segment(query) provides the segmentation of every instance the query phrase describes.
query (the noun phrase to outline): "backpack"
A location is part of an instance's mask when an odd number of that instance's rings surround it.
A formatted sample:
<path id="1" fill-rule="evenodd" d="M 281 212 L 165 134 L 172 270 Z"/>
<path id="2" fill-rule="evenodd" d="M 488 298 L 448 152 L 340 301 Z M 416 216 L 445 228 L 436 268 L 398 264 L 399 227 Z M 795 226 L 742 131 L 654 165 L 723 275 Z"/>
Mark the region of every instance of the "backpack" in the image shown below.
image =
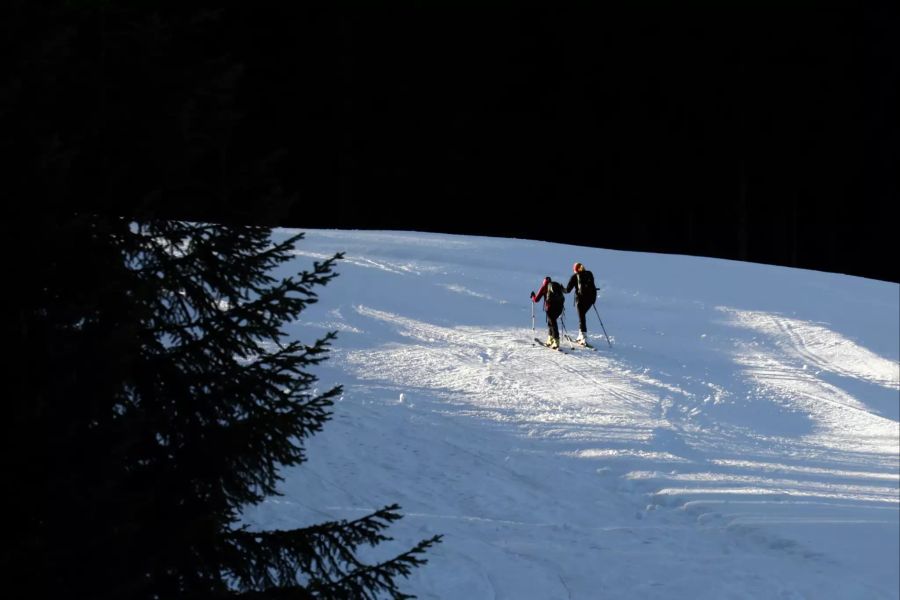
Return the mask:
<path id="1" fill-rule="evenodd" d="M 548 309 L 561 309 L 564 304 L 564 289 L 562 285 L 555 281 L 551 281 L 548 285 L 546 292 L 546 305 Z"/>
<path id="2" fill-rule="evenodd" d="M 597 291 L 592 273 L 589 271 L 585 270 L 576 275 L 577 282 L 576 301 L 581 300 L 582 302 L 586 302 L 592 305 L 596 302 L 597 295 Z"/>

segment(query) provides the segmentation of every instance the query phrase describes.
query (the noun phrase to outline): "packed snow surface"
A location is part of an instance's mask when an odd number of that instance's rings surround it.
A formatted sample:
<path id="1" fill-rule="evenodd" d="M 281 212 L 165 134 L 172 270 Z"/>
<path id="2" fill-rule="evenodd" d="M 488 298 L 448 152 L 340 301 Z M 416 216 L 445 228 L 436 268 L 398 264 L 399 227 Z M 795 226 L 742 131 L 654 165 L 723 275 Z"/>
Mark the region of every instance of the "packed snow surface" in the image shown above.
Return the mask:
<path id="1" fill-rule="evenodd" d="M 247 523 L 262 529 L 299 527 L 333 519 L 353 519 L 396 501 L 405 517 L 388 530 L 395 539 L 366 552 L 367 561 L 387 558 L 438 532 L 445 538 L 401 587 L 421 598 L 500 599 L 679 598 L 879 599 L 900 597 L 900 424 L 900 285 L 843 275 L 705 258 L 615 251 L 524 240 L 403 232 L 308 230 L 283 274 L 293 273 L 342 250 L 338 278 L 319 290 L 320 299 L 287 328 L 288 335 L 310 343 L 328 331 L 340 332 L 329 359 L 314 369 L 322 390 L 340 383 L 344 391 L 323 431 L 308 440 L 309 462 L 284 472 L 283 493 L 246 512 Z M 548 336 L 542 310 L 528 298 L 547 275 L 566 284 L 576 260 L 592 271 L 600 289 L 596 310 L 587 315 L 592 352 L 563 341 L 561 354 L 533 343 Z M 577 314 L 569 296 L 562 324 L 573 339 L 578 333 Z M 278 230 L 276 240 L 296 232 Z"/>

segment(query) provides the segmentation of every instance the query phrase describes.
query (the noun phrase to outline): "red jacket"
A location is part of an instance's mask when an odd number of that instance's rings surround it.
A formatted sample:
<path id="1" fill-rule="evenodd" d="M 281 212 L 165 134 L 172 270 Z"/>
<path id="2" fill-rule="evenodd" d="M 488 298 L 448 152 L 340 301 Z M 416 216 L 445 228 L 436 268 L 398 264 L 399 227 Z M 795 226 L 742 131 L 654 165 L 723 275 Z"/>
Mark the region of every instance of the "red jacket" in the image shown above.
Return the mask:
<path id="1" fill-rule="evenodd" d="M 532 297 L 532 301 L 535 303 L 539 302 L 543 297 L 544 300 L 544 309 L 547 310 L 546 297 L 547 289 L 548 285 L 548 281 L 546 278 L 542 283 L 542 285 L 537 293 Z"/>

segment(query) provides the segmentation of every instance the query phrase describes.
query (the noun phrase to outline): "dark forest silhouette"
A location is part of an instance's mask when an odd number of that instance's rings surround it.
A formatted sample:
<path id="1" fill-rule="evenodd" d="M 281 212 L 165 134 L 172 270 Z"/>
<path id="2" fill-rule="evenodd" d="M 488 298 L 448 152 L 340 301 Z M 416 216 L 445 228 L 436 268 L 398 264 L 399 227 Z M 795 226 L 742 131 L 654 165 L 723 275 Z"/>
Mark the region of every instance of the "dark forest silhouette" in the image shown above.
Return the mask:
<path id="1" fill-rule="evenodd" d="M 891 256 L 895 224 L 889 209 L 896 201 L 898 44 L 893 32 L 896 9 L 835 3 L 685 3 L 639 2 L 627 8 L 595 8 L 588 3 L 526 10 L 511 3 L 303 3 L 247 3 L 214 10 L 84 1 L 43 8 L 21 1 L 4 9 L 7 40 L 3 148 L 11 177 L 4 183 L 26 191 L 20 207 L 72 207 L 120 211 L 142 210 L 161 216 L 300 227 L 407 229 L 521 237 L 613 248 L 715 256 L 899 280 Z"/>

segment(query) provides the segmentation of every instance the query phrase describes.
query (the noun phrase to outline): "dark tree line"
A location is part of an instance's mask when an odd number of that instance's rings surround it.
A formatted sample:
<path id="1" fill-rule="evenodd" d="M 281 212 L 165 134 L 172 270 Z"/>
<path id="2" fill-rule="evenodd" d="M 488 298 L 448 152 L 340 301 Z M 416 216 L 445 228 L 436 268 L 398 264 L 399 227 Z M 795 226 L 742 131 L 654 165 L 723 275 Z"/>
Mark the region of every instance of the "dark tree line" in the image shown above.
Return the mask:
<path id="1" fill-rule="evenodd" d="M 415 229 L 536 238 L 615 248 L 706 255 L 897 279 L 892 253 L 892 206 L 896 202 L 898 47 L 892 28 L 897 10 L 856 3 L 638 3 L 614 8 L 575 3 L 568 7 L 518 8 L 511 3 L 258 3 L 201 9 L 169 3 L 48 2 L 41 9 L 21 0 L 5 5 L 3 109 L 7 115 L 2 143 L 11 176 L 8 185 L 26 185 L 32 199 L 12 206 L 67 203 L 110 209 L 126 196 L 168 216 L 304 227 Z"/>
<path id="2" fill-rule="evenodd" d="M 897 199 L 897 113 L 900 47 L 889 31 L 897 12 L 854 3 L 678 3 L 648 2 L 619 7 L 590 7 L 580 2 L 565 8 L 517 11 L 496 2 L 478 10 L 427 9 L 394 15 L 353 13 L 343 21 L 341 43 L 316 57 L 331 65 L 337 115 L 321 129 L 322 139 L 339 132 L 340 217 L 331 212 L 311 215 L 301 206 L 288 218 L 324 226 L 420 229 L 523 237 L 626 249 L 695 254 L 819 269 L 895 280 L 892 209 Z M 305 65 L 306 52 L 295 51 L 289 36 L 277 36 L 286 59 Z M 270 87 L 281 90 L 281 80 L 274 78 Z"/>

